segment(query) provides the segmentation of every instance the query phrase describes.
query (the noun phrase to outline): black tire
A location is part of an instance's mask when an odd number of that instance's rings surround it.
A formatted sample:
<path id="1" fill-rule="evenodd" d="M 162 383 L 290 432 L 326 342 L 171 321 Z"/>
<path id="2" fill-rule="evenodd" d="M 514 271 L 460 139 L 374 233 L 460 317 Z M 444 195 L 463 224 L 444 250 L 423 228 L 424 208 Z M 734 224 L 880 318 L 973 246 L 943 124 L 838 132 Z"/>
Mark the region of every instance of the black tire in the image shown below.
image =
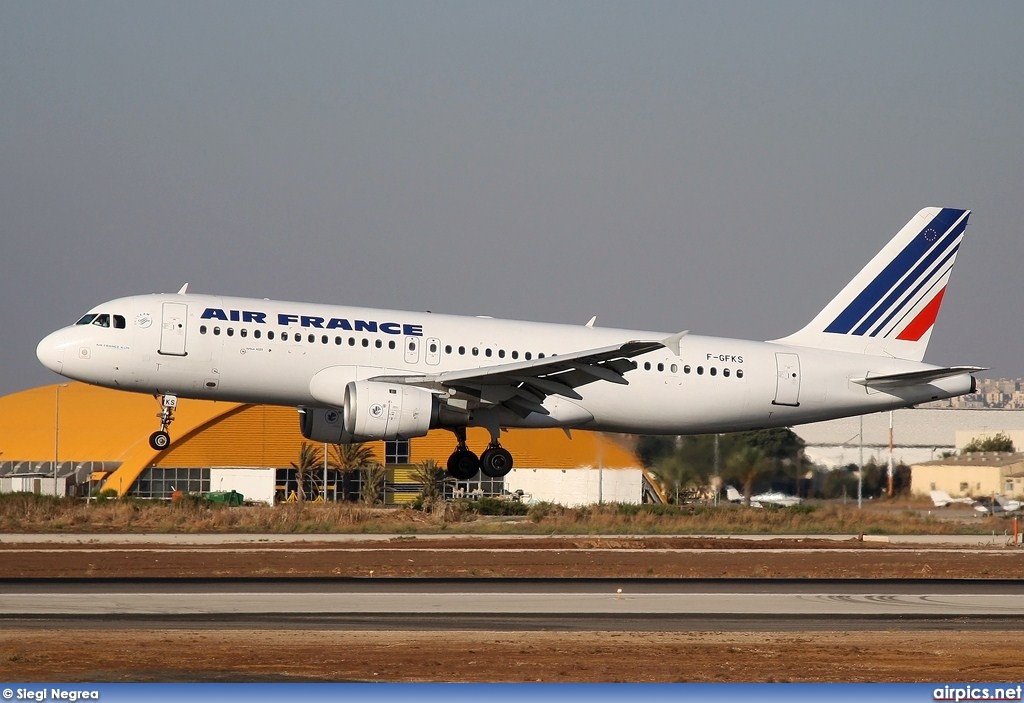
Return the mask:
<path id="1" fill-rule="evenodd" d="M 506 449 L 499 447 L 486 449 L 480 459 L 480 469 L 486 476 L 494 478 L 499 478 L 508 474 L 513 467 L 513 459 L 511 454 Z"/>
<path id="2" fill-rule="evenodd" d="M 447 464 L 447 471 L 455 480 L 464 481 L 472 479 L 480 469 L 480 461 L 476 454 L 469 450 L 457 450 L 450 455 Z"/>
<path id="3" fill-rule="evenodd" d="M 149 440 L 149 444 L 154 450 L 161 451 L 167 448 L 170 444 L 170 438 L 168 433 L 164 431 L 157 431 L 150 435 Z"/>

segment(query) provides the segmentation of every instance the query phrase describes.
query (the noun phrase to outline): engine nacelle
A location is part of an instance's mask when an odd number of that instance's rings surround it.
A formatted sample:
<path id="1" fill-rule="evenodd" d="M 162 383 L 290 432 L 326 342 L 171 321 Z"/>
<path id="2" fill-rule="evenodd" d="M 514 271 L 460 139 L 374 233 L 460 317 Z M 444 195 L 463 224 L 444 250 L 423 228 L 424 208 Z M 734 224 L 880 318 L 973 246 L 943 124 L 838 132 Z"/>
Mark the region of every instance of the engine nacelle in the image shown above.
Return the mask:
<path id="1" fill-rule="evenodd" d="M 333 444 L 346 443 L 353 440 L 346 438 L 342 411 L 335 409 L 312 408 L 300 407 L 300 429 L 303 436 L 307 439 L 320 443 L 329 443 Z"/>
<path id="2" fill-rule="evenodd" d="M 360 441 L 405 439 L 425 435 L 435 424 L 439 403 L 430 391 L 414 386 L 371 381 L 354 381 L 346 384 L 344 401 L 344 424 L 346 434 L 352 438 L 347 441 Z"/>

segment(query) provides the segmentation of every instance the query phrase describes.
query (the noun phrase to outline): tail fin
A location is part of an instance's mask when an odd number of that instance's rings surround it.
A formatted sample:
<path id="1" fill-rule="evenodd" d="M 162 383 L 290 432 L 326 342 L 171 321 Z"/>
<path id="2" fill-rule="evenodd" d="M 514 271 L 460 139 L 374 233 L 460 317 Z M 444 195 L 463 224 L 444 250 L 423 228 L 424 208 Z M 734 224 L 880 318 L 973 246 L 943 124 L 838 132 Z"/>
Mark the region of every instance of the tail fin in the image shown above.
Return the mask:
<path id="1" fill-rule="evenodd" d="M 792 345 L 893 357 L 916 361 L 922 361 L 967 222 L 971 211 L 951 208 L 924 208 L 905 225 L 895 236 L 807 326 L 792 335 L 773 341 Z"/>

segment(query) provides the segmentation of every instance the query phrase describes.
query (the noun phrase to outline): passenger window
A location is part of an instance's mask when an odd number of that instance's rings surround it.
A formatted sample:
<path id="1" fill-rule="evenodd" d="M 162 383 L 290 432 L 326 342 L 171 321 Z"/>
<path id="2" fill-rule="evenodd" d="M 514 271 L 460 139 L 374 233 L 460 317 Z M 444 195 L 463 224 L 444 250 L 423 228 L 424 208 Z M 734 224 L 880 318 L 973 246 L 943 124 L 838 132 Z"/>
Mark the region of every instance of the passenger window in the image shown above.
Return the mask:
<path id="1" fill-rule="evenodd" d="M 511 353 L 512 360 L 513 359 L 518 359 L 519 357 L 519 352 L 515 350 L 514 349 Z"/>
<path id="2" fill-rule="evenodd" d="M 201 325 L 199 329 L 200 334 L 205 335 L 207 332 L 207 326 L 205 325 Z"/>
<path id="3" fill-rule="evenodd" d="M 248 332 L 246 328 L 241 328 L 239 334 L 240 332 L 240 336 L 244 338 L 248 336 Z"/>
<path id="4" fill-rule="evenodd" d="M 259 339 L 261 338 L 261 330 L 257 329 L 254 332 L 254 338 Z"/>
<path id="5" fill-rule="evenodd" d="M 739 378 L 743 378 L 744 374 L 743 370 L 739 368 L 736 372 L 736 377 Z"/>
<path id="6" fill-rule="evenodd" d="M 723 376 L 725 377 L 729 377 L 730 375 L 730 371 L 728 368 L 724 368 L 726 369 L 723 369 Z"/>
<path id="7" fill-rule="evenodd" d="M 228 337 L 232 337 L 234 334 L 234 329 L 232 328 L 227 328 L 226 333 Z"/>
<path id="8" fill-rule="evenodd" d="M 684 365 L 683 370 L 684 374 L 689 374 L 691 373 L 691 369 L 690 365 Z"/>
<path id="9" fill-rule="evenodd" d="M 213 333 L 215 336 L 219 336 L 221 331 L 219 327 L 214 327 L 213 329 Z"/>
<path id="10" fill-rule="evenodd" d="M 697 375 L 703 375 L 705 369 L 701 366 L 697 366 L 696 371 Z"/>
<path id="11" fill-rule="evenodd" d="M 649 362 L 645 362 L 644 365 L 644 370 L 650 371 L 651 369 L 651 363 Z"/>
<path id="12" fill-rule="evenodd" d="M 268 335 L 267 336 L 268 340 L 274 340 L 275 336 L 275 335 L 274 331 L 268 331 Z"/>

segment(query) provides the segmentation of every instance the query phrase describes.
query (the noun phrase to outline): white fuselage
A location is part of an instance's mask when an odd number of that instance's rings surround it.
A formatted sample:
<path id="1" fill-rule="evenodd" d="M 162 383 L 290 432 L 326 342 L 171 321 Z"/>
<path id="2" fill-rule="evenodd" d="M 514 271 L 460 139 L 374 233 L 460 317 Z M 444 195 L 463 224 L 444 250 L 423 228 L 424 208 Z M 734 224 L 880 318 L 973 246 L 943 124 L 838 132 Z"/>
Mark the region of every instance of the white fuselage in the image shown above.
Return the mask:
<path id="1" fill-rule="evenodd" d="M 658 340 L 669 336 L 664 333 L 206 295 L 180 294 L 126 297 L 97 306 L 92 313 L 109 316 L 107 326 L 81 322 L 54 332 L 39 344 L 38 355 L 45 365 L 64 376 L 102 386 L 151 394 L 292 406 L 325 407 L 324 378 L 343 389 L 346 383 L 383 376 L 411 376 L 494 366 L 638 340 Z M 682 338 L 678 355 L 668 347 L 636 357 L 637 369 L 625 372 L 626 385 L 598 380 L 575 388 L 582 400 L 549 395 L 543 403 L 550 415 L 503 413 L 500 424 L 507 427 L 557 426 L 653 434 L 692 434 L 786 426 L 907 406 L 969 393 L 974 379 L 967 373 L 886 393 L 851 380 L 937 368 L 926 364 L 887 357 L 690 334 Z M 321 388 L 315 393 L 310 384 L 319 373 Z"/>

